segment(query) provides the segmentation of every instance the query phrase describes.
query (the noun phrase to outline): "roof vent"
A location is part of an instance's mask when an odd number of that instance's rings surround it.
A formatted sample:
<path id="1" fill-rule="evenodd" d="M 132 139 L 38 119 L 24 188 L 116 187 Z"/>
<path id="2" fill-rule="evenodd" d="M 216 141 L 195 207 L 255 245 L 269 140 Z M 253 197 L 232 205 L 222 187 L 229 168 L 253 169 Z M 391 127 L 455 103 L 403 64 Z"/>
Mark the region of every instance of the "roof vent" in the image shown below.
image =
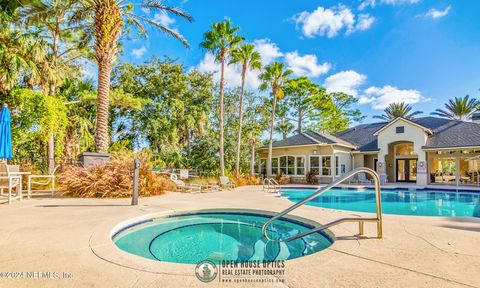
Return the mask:
<path id="1" fill-rule="evenodd" d="M 480 112 L 475 112 L 474 114 L 473 112 L 472 118 L 472 122 L 479 124 L 480 124 Z"/>

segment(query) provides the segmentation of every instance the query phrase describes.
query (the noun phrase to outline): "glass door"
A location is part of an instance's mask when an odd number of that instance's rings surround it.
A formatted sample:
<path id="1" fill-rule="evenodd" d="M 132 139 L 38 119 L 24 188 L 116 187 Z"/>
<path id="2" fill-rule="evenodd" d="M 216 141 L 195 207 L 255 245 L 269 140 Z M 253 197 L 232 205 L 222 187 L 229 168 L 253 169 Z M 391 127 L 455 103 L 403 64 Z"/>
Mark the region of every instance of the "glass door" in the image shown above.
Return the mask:
<path id="1" fill-rule="evenodd" d="M 396 162 L 396 181 L 399 182 L 416 182 L 417 174 L 417 160 L 415 159 L 397 159 Z"/>

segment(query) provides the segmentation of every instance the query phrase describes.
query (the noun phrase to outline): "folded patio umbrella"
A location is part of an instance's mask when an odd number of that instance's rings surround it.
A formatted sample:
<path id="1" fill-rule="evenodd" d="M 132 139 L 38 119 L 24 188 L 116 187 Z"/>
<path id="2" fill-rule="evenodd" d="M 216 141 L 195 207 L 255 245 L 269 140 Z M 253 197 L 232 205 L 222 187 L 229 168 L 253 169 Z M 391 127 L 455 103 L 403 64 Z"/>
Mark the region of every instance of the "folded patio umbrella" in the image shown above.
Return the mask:
<path id="1" fill-rule="evenodd" d="M 12 159 L 12 150 L 11 129 L 10 125 L 11 121 L 10 114 L 7 104 L 4 104 L 1 111 L 0 116 L 0 159 Z"/>

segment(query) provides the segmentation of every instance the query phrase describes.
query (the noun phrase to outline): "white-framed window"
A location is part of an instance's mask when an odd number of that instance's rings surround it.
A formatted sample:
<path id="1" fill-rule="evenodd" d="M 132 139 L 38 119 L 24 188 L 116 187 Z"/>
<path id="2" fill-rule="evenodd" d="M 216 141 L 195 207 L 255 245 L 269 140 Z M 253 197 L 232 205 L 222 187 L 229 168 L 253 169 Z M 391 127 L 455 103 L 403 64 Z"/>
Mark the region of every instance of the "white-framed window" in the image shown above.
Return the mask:
<path id="1" fill-rule="evenodd" d="M 320 176 L 332 176 L 331 172 L 332 156 L 311 156 L 309 157 L 310 163 L 310 172 Z"/>
<path id="2" fill-rule="evenodd" d="M 278 175 L 279 171 L 279 159 L 277 158 L 272 158 L 271 164 L 271 169 L 272 175 Z"/>
<path id="3" fill-rule="evenodd" d="M 267 167 L 266 168 L 267 159 L 265 158 L 261 158 L 260 161 L 260 171 L 259 171 L 261 175 L 267 175 L 266 171 Z"/>
<path id="4" fill-rule="evenodd" d="M 305 176 L 305 156 L 282 155 L 284 156 L 279 156 L 272 159 L 272 175 L 279 175 L 276 173 L 280 173 L 284 175 L 299 176 Z"/>
<path id="5" fill-rule="evenodd" d="M 331 156 L 322 156 L 322 176 L 331 176 Z"/>
<path id="6" fill-rule="evenodd" d="M 295 169 L 296 175 L 305 175 L 305 157 L 303 156 L 297 156 L 295 160 L 296 160 L 295 164 L 296 170 Z"/>
<path id="7" fill-rule="evenodd" d="M 340 163 L 339 156 L 335 156 L 335 175 L 338 176 L 340 175 L 339 167 Z"/>
<path id="8" fill-rule="evenodd" d="M 311 156 L 309 157 L 310 167 L 310 173 L 314 174 L 315 175 L 320 175 L 320 157 L 318 156 Z"/>

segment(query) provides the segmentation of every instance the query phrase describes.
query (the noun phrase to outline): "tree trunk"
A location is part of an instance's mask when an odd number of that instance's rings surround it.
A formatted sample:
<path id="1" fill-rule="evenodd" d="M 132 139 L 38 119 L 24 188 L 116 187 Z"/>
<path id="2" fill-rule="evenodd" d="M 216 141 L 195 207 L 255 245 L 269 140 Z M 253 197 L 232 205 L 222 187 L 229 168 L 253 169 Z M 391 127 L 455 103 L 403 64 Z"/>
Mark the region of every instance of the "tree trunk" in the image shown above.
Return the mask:
<path id="1" fill-rule="evenodd" d="M 273 106 L 271 120 L 271 124 L 269 138 L 269 144 L 267 162 L 267 177 L 271 177 L 272 176 L 271 169 L 272 153 L 273 139 L 273 135 L 275 124 L 275 114 L 276 110 L 277 94 L 277 88 L 274 84 L 272 89 L 273 95 Z"/>
<path id="2" fill-rule="evenodd" d="M 49 174 L 53 172 L 55 165 L 55 144 L 54 131 L 49 131 L 49 136 L 47 146 L 47 154 L 48 170 Z M 52 65 L 55 70 L 58 54 L 58 46 L 60 35 L 59 28 L 57 22 L 57 30 L 53 32 L 53 42 Z M 54 97 L 56 92 L 56 80 L 51 80 L 49 87 L 49 95 Z"/>
<path id="3" fill-rule="evenodd" d="M 108 58 L 98 62 L 98 82 L 97 115 L 97 119 L 95 137 L 95 148 L 97 152 L 108 152 L 109 140 L 108 124 L 109 102 L 110 83 L 111 73 L 111 63 Z"/>
<path id="4" fill-rule="evenodd" d="M 220 88 L 220 92 L 219 123 L 219 128 L 220 146 L 219 150 L 220 162 L 220 172 L 221 176 L 225 176 L 224 155 L 224 76 L 225 54 L 225 49 L 222 49 L 220 57 L 221 63 L 221 69 Z"/>
<path id="5" fill-rule="evenodd" d="M 251 142 L 251 149 L 250 166 L 250 176 L 253 177 L 255 172 L 255 168 L 254 164 L 255 160 L 255 139 L 252 139 Z"/>
<path id="6" fill-rule="evenodd" d="M 235 170 L 236 175 L 240 175 L 240 156 L 241 142 L 241 138 L 243 119 L 243 105 L 245 78 L 246 74 L 247 66 L 246 64 L 243 64 L 242 69 L 242 75 L 241 94 L 239 104 L 240 105 L 239 110 L 239 121 L 237 135 L 236 159 Z"/>
<path id="7" fill-rule="evenodd" d="M 303 121 L 302 112 L 303 114 L 301 107 L 299 107 L 298 112 L 298 120 L 297 127 L 298 133 L 301 133 L 302 131 L 302 119 Z"/>
<path id="8" fill-rule="evenodd" d="M 282 117 L 281 121 L 282 133 L 282 137 L 284 141 L 287 137 L 287 132 L 286 128 L 287 128 L 285 123 L 285 119 L 286 118 Z"/>

